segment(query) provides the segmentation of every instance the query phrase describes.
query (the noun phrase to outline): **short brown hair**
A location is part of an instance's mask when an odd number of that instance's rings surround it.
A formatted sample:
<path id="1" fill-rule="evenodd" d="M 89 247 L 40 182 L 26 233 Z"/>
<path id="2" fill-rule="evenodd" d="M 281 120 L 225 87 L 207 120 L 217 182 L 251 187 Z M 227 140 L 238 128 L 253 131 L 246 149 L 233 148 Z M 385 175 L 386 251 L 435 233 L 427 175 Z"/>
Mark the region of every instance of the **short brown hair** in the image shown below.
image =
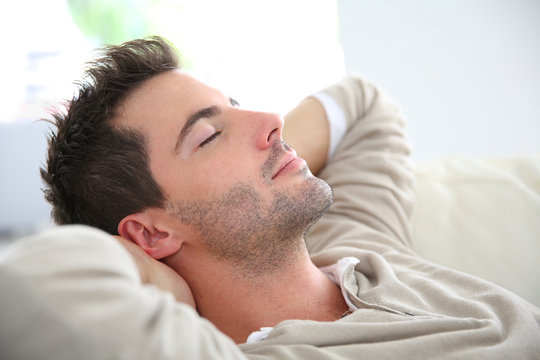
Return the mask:
<path id="1" fill-rule="evenodd" d="M 42 178 L 46 186 L 44 190 L 45 197 L 52 206 L 52 217 L 57 224 L 85 224 L 99 228 L 112 234 L 116 234 L 119 221 L 124 217 L 151 207 L 163 207 L 165 201 L 164 194 L 150 172 L 146 138 L 144 134 L 131 129 L 119 129 L 112 126 L 112 121 L 117 114 L 118 107 L 128 94 L 146 80 L 160 73 L 178 68 L 179 63 L 176 51 L 170 44 L 160 37 L 151 37 L 127 42 L 121 45 L 104 47 L 96 59 L 89 63 L 83 79 L 79 84 L 78 92 L 68 104 L 66 112 L 54 112 L 52 122 L 57 128 L 49 134 L 46 167 L 40 169 Z"/>

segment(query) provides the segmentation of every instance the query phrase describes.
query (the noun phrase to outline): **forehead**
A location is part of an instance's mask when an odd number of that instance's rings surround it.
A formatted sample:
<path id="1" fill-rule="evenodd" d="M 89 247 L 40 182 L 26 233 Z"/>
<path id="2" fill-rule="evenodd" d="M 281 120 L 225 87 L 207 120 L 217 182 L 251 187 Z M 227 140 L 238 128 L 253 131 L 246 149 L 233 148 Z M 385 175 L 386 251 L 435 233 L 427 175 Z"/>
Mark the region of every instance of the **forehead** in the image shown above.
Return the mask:
<path id="1" fill-rule="evenodd" d="M 129 94 L 119 107 L 117 116 L 114 121 L 116 126 L 134 128 L 147 131 L 160 124 L 185 122 L 188 114 L 224 97 L 220 92 L 198 80 L 188 73 L 182 70 L 172 70 L 157 75 L 147 80 Z"/>

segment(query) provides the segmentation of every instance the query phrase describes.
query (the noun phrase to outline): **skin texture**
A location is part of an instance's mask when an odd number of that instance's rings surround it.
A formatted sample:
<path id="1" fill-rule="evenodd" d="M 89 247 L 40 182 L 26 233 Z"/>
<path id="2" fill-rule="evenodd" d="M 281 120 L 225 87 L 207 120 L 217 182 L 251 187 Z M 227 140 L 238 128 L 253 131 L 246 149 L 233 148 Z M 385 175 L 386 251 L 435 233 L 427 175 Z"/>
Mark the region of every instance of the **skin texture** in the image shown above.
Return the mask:
<path id="1" fill-rule="evenodd" d="M 210 255 L 229 262 L 237 268 L 237 274 L 244 276 L 257 276 L 274 270 L 295 259 L 299 246 L 304 245 L 297 241 L 311 224 L 319 218 L 331 204 L 332 195 L 331 190 L 325 182 L 312 176 L 305 166 L 296 171 L 306 181 L 295 185 L 291 189 L 273 192 L 273 201 L 267 205 L 257 192 L 253 183 L 239 182 L 231 187 L 223 194 L 215 198 L 203 201 L 188 203 L 180 200 L 172 201 L 168 205 L 172 215 L 184 224 L 188 224 L 199 232 L 202 243 Z M 261 168 L 261 176 L 267 178 L 269 183 L 271 174 L 279 157 L 274 155 L 280 152 L 281 144 L 276 141 L 271 155 Z"/>

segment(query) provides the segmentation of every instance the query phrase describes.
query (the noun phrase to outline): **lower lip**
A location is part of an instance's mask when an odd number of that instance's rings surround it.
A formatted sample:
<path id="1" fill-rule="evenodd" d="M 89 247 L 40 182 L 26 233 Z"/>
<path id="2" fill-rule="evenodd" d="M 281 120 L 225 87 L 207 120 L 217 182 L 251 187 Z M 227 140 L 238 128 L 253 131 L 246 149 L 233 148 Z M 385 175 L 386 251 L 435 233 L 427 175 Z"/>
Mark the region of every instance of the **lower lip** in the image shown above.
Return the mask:
<path id="1" fill-rule="evenodd" d="M 296 158 L 291 161 L 276 174 L 274 178 L 278 177 L 279 176 L 285 175 L 289 173 L 298 171 L 301 168 L 305 165 L 305 161 L 301 158 Z"/>

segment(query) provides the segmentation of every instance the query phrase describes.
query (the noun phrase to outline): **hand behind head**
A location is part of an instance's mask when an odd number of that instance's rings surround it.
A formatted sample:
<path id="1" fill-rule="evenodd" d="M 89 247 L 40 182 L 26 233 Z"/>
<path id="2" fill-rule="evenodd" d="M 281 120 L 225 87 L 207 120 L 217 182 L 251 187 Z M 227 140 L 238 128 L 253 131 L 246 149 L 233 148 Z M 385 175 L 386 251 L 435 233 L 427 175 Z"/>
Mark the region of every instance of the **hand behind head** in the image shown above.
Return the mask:
<path id="1" fill-rule="evenodd" d="M 119 236 L 114 236 L 119 242 L 132 256 L 136 264 L 141 277 L 141 281 L 145 284 L 151 284 L 162 290 L 172 293 L 175 297 L 177 301 L 184 303 L 196 309 L 196 305 L 191 290 L 186 282 L 181 276 L 168 266 L 154 259 L 149 255 L 140 247 L 132 242 Z"/>

